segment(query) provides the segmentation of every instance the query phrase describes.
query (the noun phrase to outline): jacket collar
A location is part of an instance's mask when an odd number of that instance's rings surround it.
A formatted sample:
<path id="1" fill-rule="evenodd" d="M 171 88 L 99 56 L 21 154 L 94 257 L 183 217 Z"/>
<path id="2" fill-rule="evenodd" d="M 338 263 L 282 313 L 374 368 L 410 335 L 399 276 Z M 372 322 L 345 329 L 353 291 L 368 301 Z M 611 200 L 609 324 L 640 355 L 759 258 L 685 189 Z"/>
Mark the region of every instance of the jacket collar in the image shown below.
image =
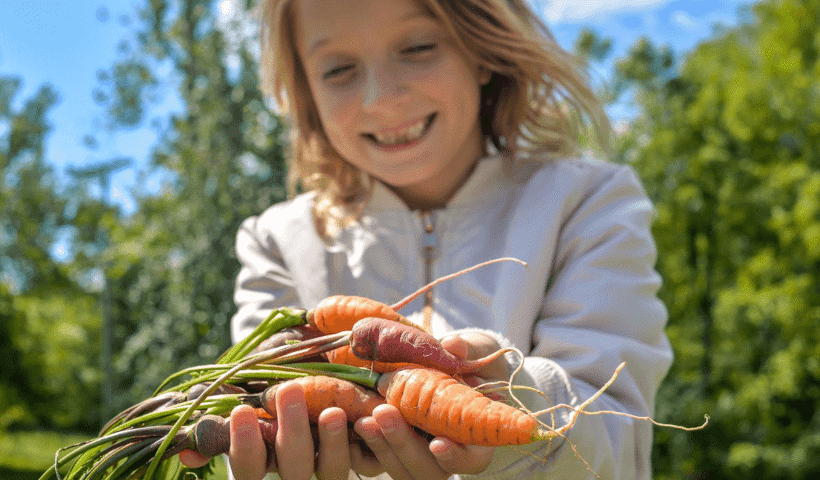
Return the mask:
<path id="1" fill-rule="evenodd" d="M 502 188 L 501 181 L 504 177 L 503 160 L 502 156 L 496 155 L 480 159 L 475 169 L 466 182 L 456 193 L 448 204 L 447 208 L 463 206 L 468 204 L 483 203 L 482 200 L 489 200 L 496 197 Z M 380 181 L 375 181 L 370 200 L 363 213 L 367 215 L 379 212 L 394 211 L 410 211 L 406 204 L 390 189 Z"/>

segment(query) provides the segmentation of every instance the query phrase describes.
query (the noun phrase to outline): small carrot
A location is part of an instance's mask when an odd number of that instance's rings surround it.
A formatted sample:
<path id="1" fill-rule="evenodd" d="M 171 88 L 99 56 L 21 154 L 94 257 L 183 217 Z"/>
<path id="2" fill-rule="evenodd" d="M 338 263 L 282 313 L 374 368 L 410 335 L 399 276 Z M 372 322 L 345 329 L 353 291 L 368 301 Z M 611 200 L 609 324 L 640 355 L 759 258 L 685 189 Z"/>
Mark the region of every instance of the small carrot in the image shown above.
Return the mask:
<path id="1" fill-rule="evenodd" d="M 307 321 L 326 334 L 337 333 L 350 330 L 357 321 L 367 317 L 381 318 L 394 321 L 420 329 L 425 330 L 397 312 L 420 295 L 441 283 L 491 264 L 507 261 L 513 261 L 526 266 L 526 262 L 513 258 L 498 258 L 469 267 L 460 271 L 440 278 L 424 286 L 391 306 L 365 297 L 354 296 L 336 295 L 323 299 L 317 306 L 306 314 Z"/>
<path id="2" fill-rule="evenodd" d="M 393 363 L 378 361 L 365 360 L 358 357 L 353 353 L 349 345 L 324 353 L 325 357 L 329 363 L 348 365 L 365 368 L 369 368 L 376 372 L 380 373 L 391 372 L 412 365 L 405 362 L 399 363 Z"/>
<path id="3" fill-rule="evenodd" d="M 345 410 L 348 422 L 354 422 L 360 418 L 371 415 L 373 410 L 377 406 L 385 403 L 384 398 L 374 391 L 366 389 L 352 382 L 322 375 L 314 375 L 288 380 L 288 382 L 294 382 L 300 385 L 305 393 L 309 420 L 316 422 L 320 414 L 324 409 L 335 406 Z M 281 383 L 271 386 L 263 392 L 259 394 L 240 396 L 240 401 L 248 404 L 255 408 L 262 408 L 272 417 L 276 418 L 275 395 Z"/>
<path id="4" fill-rule="evenodd" d="M 491 446 L 520 445 L 554 437 L 560 433 L 543 428 L 533 416 L 504 403 L 492 400 L 443 372 L 427 368 L 407 368 L 382 377 L 378 384 L 379 391 L 389 404 L 397 408 L 408 423 L 434 435 L 445 437 L 462 444 Z"/>
<path id="5" fill-rule="evenodd" d="M 230 419 L 215 415 L 204 415 L 189 429 L 187 443 L 175 445 L 176 449 L 189 448 L 204 456 L 211 457 L 228 452 L 230 445 Z M 277 423 L 268 418 L 259 418 L 259 425 L 263 440 L 268 447 L 274 445 L 277 431 Z"/>
<path id="6" fill-rule="evenodd" d="M 506 352 L 508 349 L 501 349 L 481 359 L 469 360 L 459 358 L 446 350 L 436 338 L 426 332 L 387 320 L 376 318 L 366 318 L 357 322 L 351 332 L 350 349 L 355 356 L 363 360 L 393 363 L 410 363 L 439 370 L 452 375 L 458 375 L 472 372 L 488 364 Z"/>
<path id="7" fill-rule="evenodd" d="M 386 319 L 408 325 L 415 325 L 388 305 L 366 297 L 354 296 L 334 295 L 324 299 L 313 309 L 307 313 L 307 321 L 325 334 L 337 333 L 350 330 L 357 321 L 363 318 L 373 317 Z"/>

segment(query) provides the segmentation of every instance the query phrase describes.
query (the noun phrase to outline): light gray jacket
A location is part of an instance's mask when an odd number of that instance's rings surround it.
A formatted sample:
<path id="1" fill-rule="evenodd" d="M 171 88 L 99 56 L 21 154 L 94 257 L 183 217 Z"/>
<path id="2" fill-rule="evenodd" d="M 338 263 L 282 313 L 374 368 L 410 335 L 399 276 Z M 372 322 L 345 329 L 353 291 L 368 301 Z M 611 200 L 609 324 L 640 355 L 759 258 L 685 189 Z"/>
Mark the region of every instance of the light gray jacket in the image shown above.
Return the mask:
<path id="1" fill-rule="evenodd" d="M 525 393 L 519 395 L 533 412 L 550 407 L 550 402 L 577 406 L 606 384 L 622 361 L 627 365 L 610 388 L 589 410 L 613 410 L 639 416 L 652 416 L 656 391 L 673 358 L 664 330 L 668 314 L 656 296 L 661 280 L 654 270 L 656 251 L 650 230 L 653 208 L 630 167 L 585 159 L 542 162 L 521 161 L 507 170 L 499 156 L 482 159 L 473 174 L 445 209 L 432 212 L 433 235 L 426 235 L 421 214 L 409 210 L 389 189 L 378 183 L 359 223 L 343 231 L 329 245 L 322 242 L 313 229 L 310 193 L 274 206 L 244 222 L 237 236 L 237 253 L 242 264 L 235 295 L 238 310 L 231 325 L 234 342 L 246 335 L 275 307 L 286 306 L 312 307 L 329 294 L 360 294 L 391 305 L 425 284 L 425 244 L 434 246 L 432 277 L 436 278 L 497 257 L 515 257 L 528 263 L 527 269 L 516 263 L 495 264 L 434 287 L 432 332 L 439 336 L 463 329 L 479 329 L 495 336 L 504 345 L 513 345 L 525 353 L 524 368 L 514 383 L 535 386 L 551 400 Z M 498 448 L 491 466 L 479 477 L 496 479 L 551 478 L 572 479 L 593 478 L 592 469 L 603 479 L 650 479 L 651 423 L 617 415 L 581 416 L 563 440 L 530 444 L 524 449 L 547 461 L 541 462 L 510 448 Z M 401 312 L 420 322 L 421 298 Z M 563 409 L 557 419 L 557 427 L 568 419 L 570 411 Z M 511 367 L 521 360 L 508 353 Z"/>

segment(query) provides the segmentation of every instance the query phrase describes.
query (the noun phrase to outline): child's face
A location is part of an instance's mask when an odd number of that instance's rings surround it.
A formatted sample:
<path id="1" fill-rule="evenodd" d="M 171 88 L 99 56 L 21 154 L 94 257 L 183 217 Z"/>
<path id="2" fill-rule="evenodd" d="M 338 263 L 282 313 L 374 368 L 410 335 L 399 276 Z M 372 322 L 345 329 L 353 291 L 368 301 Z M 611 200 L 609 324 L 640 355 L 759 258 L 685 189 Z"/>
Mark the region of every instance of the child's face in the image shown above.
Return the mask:
<path id="1" fill-rule="evenodd" d="M 389 185 L 412 206 L 420 208 L 442 205 L 461 186 L 477 160 L 484 154 L 484 142 L 478 119 L 481 85 L 488 77 L 466 59 L 447 35 L 443 27 L 418 3 L 412 0 L 296 0 L 296 44 L 325 133 L 332 145 L 346 160 Z"/>

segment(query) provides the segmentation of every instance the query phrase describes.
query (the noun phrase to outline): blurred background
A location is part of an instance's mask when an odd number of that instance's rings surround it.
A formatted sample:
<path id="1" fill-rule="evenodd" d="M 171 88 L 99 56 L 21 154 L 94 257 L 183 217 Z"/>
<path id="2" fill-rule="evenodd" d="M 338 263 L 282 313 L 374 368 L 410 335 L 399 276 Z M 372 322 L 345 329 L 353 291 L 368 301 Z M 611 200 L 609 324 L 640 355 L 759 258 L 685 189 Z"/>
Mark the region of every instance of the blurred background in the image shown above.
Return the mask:
<path id="1" fill-rule="evenodd" d="M 284 126 L 258 88 L 256 31 L 251 13 L 255 0 L 0 1 L 0 479 L 36 479 L 52 463 L 56 449 L 93 437 L 101 424 L 122 409 L 146 397 L 170 374 L 186 366 L 208 363 L 228 346 L 234 277 L 239 269 L 232 244 L 240 221 L 285 198 Z M 653 457 L 656 479 L 810 479 L 820 474 L 820 82 L 820 0 L 594 1 L 532 2 L 563 46 L 590 60 L 594 83 L 606 100 L 618 134 L 614 161 L 630 164 L 638 172 L 657 208 L 658 269 L 665 281 L 661 294 L 671 314 L 667 330 L 677 357 L 660 395 L 655 418 L 668 424 L 697 425 L 709 413 L 710 427 L 693 433 L 657 428 Z"/>

